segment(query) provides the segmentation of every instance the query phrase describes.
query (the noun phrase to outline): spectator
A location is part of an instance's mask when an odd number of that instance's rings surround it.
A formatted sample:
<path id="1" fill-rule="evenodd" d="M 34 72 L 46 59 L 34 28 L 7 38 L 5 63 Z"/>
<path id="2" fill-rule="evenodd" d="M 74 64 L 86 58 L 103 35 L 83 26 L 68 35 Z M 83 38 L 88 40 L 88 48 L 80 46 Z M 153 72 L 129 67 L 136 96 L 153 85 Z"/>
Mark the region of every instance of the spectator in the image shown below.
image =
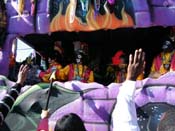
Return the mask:
<path id="1" fill-rule="evenodd" d="M 157 129 L 157 131 L 175 131 L 175 122 L 174 124 L 175 120 L 175 109 L 171 109 L 169 110 L 163 114 L 163 115 L 160 122 L 159 123 Z"/>
<path id="2" fill-rule="evenodd" d="M 144 51 L 143 53 L 141 49 L 140 50 L 136 50 L 135 52 L 134 59 L 132 55 L 129 56 L 129 64 L 127 69 L 127 73 L 126 80 L 122 85 L 122 87 L 120 87 L 120 89 L 119 93 L 117 97 L 117 102 L 115 106 L 112 114 L 113 130 L 114 131 L 138 131 L 140 130 L 137 122 L 136 109 L 134 100 L 134 93 L 136 88 L 135 85 L 136 80 L 139 74 L 143 72 L 145 66 L 144 62 L 145 58 Z"/>
<path id="3" fill-rule="evenodd" d="M 60 119 L 57 121 L 56 126 L 54 131 L 86 131 L 84 124 L 81 118 L 77 115 L 73 113 L 71 113 L 66 115 L 65 115 Z"/>
<path id="4" fill-rule="evenodd" d="M 16 84 L 11 88 L 10 89 L 8 93 L 6 95 L 0 102 L 0 123 L 2 124 L 3 121 L 7 115 L 10 110 L 12 106 L 19 94 L 22 86 L 23 86 L 25 80 L 26 80 L 28 69 L 29 69 L 27 65 L 21 65 L 19 71 Z"/>
<path id="5" fill-rule="evenodd" d="M 82 120 L 77 114 L 73 113 L 68 113 L 70 114 L 67 114 L 62 117 L 58 120 L 57 119 L 56 125 L 54 131 L 86 131 L 84 124 L 84 122 Z M 42 110 L 41 116 L 41 120 L 37 128 L 37 131 L 47 131 L 49 130 L 48 119 L 49 115 L 49 111 L 47 110 Z"/>

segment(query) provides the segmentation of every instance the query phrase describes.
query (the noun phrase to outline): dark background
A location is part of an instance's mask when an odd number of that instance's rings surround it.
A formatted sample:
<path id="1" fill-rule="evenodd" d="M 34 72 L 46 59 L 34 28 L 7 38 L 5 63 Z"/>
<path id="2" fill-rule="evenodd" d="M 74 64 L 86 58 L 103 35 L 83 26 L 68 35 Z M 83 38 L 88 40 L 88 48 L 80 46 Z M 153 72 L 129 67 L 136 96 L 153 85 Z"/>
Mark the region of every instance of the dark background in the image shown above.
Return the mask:
<path id="1" fill-rule="evenodd" d="M 66 58 L 67 59 L 71 59 L 73 55 L 73 46 L 72 42 L 75 41 L 79 41 L 86 42 L 89 46 L 89 55 L 91 63 L 95 63 L 98 64 L 101 71 L 101 75 L 104 75 L 105 71 L 107 65 L 110 64 L 112 56 L 119 50 L 123 50 L 127 55 L 134 52 L 135 49 L 142 48 L 146 53 L 146 63 L 145 78 L 149 73 L 150 67 L 152 63 L 153 57 L 158 54 L 161 50 L 162 42 L 162 40 L 170 34 L 170 27 L 152 27 L 148 28 L 136 28 L 138 29 L 130 28 L 124 28 L 113 30 L 102 30 L 91 32 L 56 32 L 49 35 L 47 34 L 31 34 L 24 37 L 23 40 L 34 47 L 37 51 L 42 52 L 46 54 L 48 54 L 52 52 L 52 48 L 54 41 L 60 40 L 64 49 Z M 71 62 L 68 60 L 67 63 Z"/>

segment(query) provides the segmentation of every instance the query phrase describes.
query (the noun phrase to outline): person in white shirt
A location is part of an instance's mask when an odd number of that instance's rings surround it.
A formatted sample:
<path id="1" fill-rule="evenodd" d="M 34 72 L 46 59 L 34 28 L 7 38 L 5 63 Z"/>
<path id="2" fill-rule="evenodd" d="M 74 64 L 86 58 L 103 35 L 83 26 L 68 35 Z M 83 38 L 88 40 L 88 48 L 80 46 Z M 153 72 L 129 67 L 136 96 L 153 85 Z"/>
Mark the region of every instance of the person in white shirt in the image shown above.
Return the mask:
<path id="1" fill-rule="evenodd" d="M 129 57 L 129 64 L 127 70 L 127 76 L 125 81 L 120 88 L 119 94 L 118 94 L 117 98 L 117 102 L 113 111 L 112 115 L 113 131 L 138 131 L 140 130 L 137 122 L 136 109 L 134 99 L 134 95 L 136 88 L 135 86 L 136 80 L 138 76 L 141 72 L 143 72 L 145 65 L 145 54 L 141 49 L 135 51 L 134 58 L 131 54 Z"/>
<path id="2" fill-rule="evenodd" d="M 138 49 L 140 50 L 135 50 L 135 52 L 134 56 L 130 55 L 129 58 L 129 64 L 127 70 L 127 76 L 125 81 L 120 88 L 119 94 L 118 94 L 117 98 L 117 102 L 112 113 L 112 119 L 113 131 L 140 131 L 139 124 L 138 126 L 137 120 L 136 109 L 134 99 L 134 95 L 136 88 L 135 83 L 136 85 L 136 80 L 139 74 L 144 71 L 145 65 L 145 53 L 141 50 L 143 49 Z M 175 131 L 175 109 L 170 109 L 162 115 L 160 122 L 158 124 L 157 131 Z"/>

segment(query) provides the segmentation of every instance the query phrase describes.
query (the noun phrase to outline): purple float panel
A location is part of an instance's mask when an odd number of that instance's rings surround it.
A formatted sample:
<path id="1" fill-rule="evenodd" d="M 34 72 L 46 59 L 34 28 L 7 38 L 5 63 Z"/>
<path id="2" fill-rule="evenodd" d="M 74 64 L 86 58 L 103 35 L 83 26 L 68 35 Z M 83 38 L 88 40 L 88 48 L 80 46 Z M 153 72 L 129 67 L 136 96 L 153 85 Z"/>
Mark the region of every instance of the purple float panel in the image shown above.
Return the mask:
<path id="1" fill-rule="evenodd" d="M 135 12 L 142 11 L 148 11 L 149 9 L 149 7 L 146 0 L 132 0 L 132 2 L 134 9 Z"/>
<path id="2" fill-rule="evenodd" d="M 107 92 L 108 90 L 108 98 L 111 99 L 116 99 L 117 96 L 119 92 L 119 87 L 120 89 L 121 84 L 115 83 L 110 83 L 112 84 L 108 85 L 107 89 L 108 88 Z"/>
<path id="3" fill-rule="evenodd" d="M 2 51 L 4 52 L 0 51 L 0 75 L 4 75 L 7 76 L 8 74 L 8 69 L 9 71 L 8 67 L 9 69 L 8 64 L 9 66 L 9 60 L 8 62 L 9 58 L 9 53 L 6 51 Z"/>
<path id="4" fill-rule="evenodd" d="M 148 27 L 152 26 L 152 24 L 150 16 L 150 12 L 135 12 L 135 27 Z"/>
<path id="5" fill-rule="evenodd" d="M 56 81 L 52 84 L 55 85 L 61 86 L 74 91 L 79 91 L 87 89 L 104 89 L 104 87 L 106 87 L 101 84 L 95 82 L 89 83 L 83 83 L 79 81 L 74 80 L 72 81 L 68 81 L 64 83 L 62 82 Z"/>
<path id="6" fill-rule="evenodd" d="M 140 85 L 140 88 L 142 84 L 143 90 L 141 87 L 140 89 L 136 91 L 135 97 L 135 101 L 137 106 L 140 107 L 150 102 L 152 103 L 155 102 L 166 102 L 170 104 L 174 104 L 175 103 L 173 94 L 175 91 L 175 87 L 174 89 L 175 84 L 174 77 L 175 77 L 175 73 L 174 72 L 170 72 L 162 76 L 158 79 L 147 78 L 141 81 L 137 81 L 137 86 Z"/>
<path id="7" fill-rule="evenodd" d="M 9 60 L 10 58 L 9 57 L 11 52 L 12 44 L 13 39 L 16 38 L 16 34 L 9 34 L 9 36 L 8 34 L 5 42 L 4 47 L 2 51 L 0 51 L 0 56 L 1 54 L 0 59 L 0 75 L 8 76 L 9 68 Z"/>
<path id="8" fill-rule="evenodd" d="M 166 87 L 164 86 L 152 86 L 145 89 L 146 90 L 146 94 L 148 98 L 149 102 L 166 102 L 166 92 L 165 94 L 166 90 Z"/>
<path id="9" fill-rule="evenodd" d="M 107 92 L 108 89 L 102 88 L 104 89 L 96 89 L 96 91 L 91 91 L 87 92 L 84 96 L 85 99 L 107 99 L 107 95 L 108 97 Z M 97 92 L 98 92 L 98 93 L 97 94 Z"/>
<path id="10" fill-rule="evenodd" d="M 49 16 L 50 18 L 49 13 L 49 0 L 39 0 L 38 2 L 37 9 L 36 24 L 36 33 L 43 34 L 51 32 L 49 30 L 50 21 L 49 18 L 50 20 Z"/>
<path id="11" fill-rule="evenodd" d="M 175 87 L 171 87 L 171 86 L 167 88 L 166 93 L 166 99 L 167 103 L 174 105 L 175 105 L 175 94 L 174 96 L 175 92 Z"/>
<path id="12" fill-rule="evenodd" d="M 134 97 L 135 101 L 137 107 L 141 107 L 146 104 L 149 103 L 148 94 L 147 96 L 147 91 L 146 90 L 142 90 L 140 93 L 140 90 L 137 90 L 135 94 L 135 99 Z"/>
<path id="13" fill-rule="evenodd" d="M 110 117 L 113 106 L 114 106 L 115 100 L 106 100 L 108 99 L 100 100 L 95 100 L 97 99 L 91 100 L 85 99 L 84 102 L 84 110 L 83 108 L 84 114 L 84 120 L 87 122 L 102 123 L 106 123 L 110 121 Z"/>
<path id="14" fill-rule="evenodd" d="M 155 6 L 175 6 L 175 0 L 149 0 L 149 4 Z"/>
<path id="15" fill-rule="evenodd" d="M 33 18 L 30 14 L 24 14 L 26 15 L 18 16 L 20 15 L 13 16 L 9 18 L 8 28 L 8 32 L 12 34 L 19 34 L 24 35 L 36 32 L 34 31 Z"/>
<path id="16" fill-rule="evenodd" d="M 6 38 L 3 50 L 4 51 L 8 52 L 10 54 L 11 53 L 12 45 L 13 40 L 17 37 L 17 34 L 8 34 Z"/>
<path id="17" fill-rule="evenodd" d="M 49 14 L 45 13 L 39 13 L 38 15 L 37 13 L 36 26 L 36 33 L 40 33 L 38 34 L 42 33 L 40 34 L 44 33 L 48 33 L 49 31 Z"/>
<path id="18" fill-rule="evenodd" d="M 18 0 L 8 0 L 6 4 L 7 14 L 9 16 L 16 16 L 18 13 L 18 4 L 17 6 Z M 29 12 L 30 14 L 31 9 L 31 5 L 30 0 L 26 0 L 24 6 L 24 12 Z"/>
<path id="19" fill-rule="evenodd" d="M 63 116 L 69 113 L 74 113 L 78 114 L 84 121 L 83 112 L 83 100 L 80 98 L 70 103 L 63 106 L 58 110 L 57 110 L 52 114 L 51 115 L 49 119 L 49 126 L 51 129 L 53 131 L 57 120 Z"/>
<path id="20" fill-rule="evenodd" d="M 64 115 L 73 112 L 71 113 L 75 113 L 79 114 L 80 117 L 83 118 L 83 101 L 80 97 L 79 99 L 77 99 L 74 101 L 65 105 L 60 108 L 58 109 L 60 110 L 57 110 L 51 115 L 49 119 L 52 121 L 55 121 L 60 118 Z"/>
<path id="21" fill-rule="evenodd" d="M 93 83 L 84 83 L 77 81 L 69 81 L 64 83 L 58 82 L 54 82 L 54 86 L 56 84 L 64 87 L 71 90 L 78 91 L 85 90 L 89 90 L 88 92 L 83 95 L 83 99 L 81 98 L 75 101 L 70 104 L 64 106 L 57 110 L 55 113 L 57 112 L 59 114 L 55 114 L 55 118 L 58 119 L 58 116 L 62 115 L 66 113 L 71 112 L 78 113 L 85 123 L 86 129 L 90 130 L 92 129 L 97 130 L 104 131 L 108 130 L 110 125 L 106 124 L 110 121 L 110 117 L 112 109 L 116 100 L 116 95 L 114 99 L 111 99 L 108 93 L 109 88 L 115 90 L 115 89 L 118 90 L 118 86 L 121 84 L 110 84 L 110 86 L 108 87 L 104 86 L 101 84 L 95 82 Z M 54 127 L 55 122 L 54 124 L 53 118 L 50 122 L 50 127 L 51 125 L 53 129 Z M 53 113 L 52 116 L 54 116 Z"/>
<path id="22" fill-rule="evenodd" d="M 110 119 L 109 117 L 111 113 L 111 110 L 115 102 L 115 100 L 108 100 L 104 99 L 106 100 L 85 100 L 84 103 L 84 120 L 88 122 L 92 122 L 97 123 L 95 122 L 99 123 L 97 122 L 101 123 L 105 123 L 109 121 Z"/>
<path id="23" fill-rule="evenodd" d="M 175 16 L 175 7 L 154 7 L 152 8 L 152 12 L 153 20 L 152 18 L 154 25 L 158 26 L 156 25 L 160 26 L 158 25 L 163 26 L 174 26 L 175 24 L 175 18 L 174 20 Z"/>
<path id="24" fill-rule="evenodd" d="M 142 90 L 144 86 L 149 80 L 147 77 L 146 79 L 142 80 L 138 80 L 136 83 L 137 90 L 136 90 L 135 94 L 135 98 L 136 106 L 139 107 L 140 107 L 146 104 L 147 102 L 148 104 L 149 98 L 148 100 L 147 90 L 146 89 Z"/>
<path id="25" fill-rule="evenodd" d="M 49 13 L 49 0 L 38 0 L 37 13 Z"/>
<path id="26" fill-rule="evenodd" d="M 146 0 L 132 0 L 132 2 L 134 10 L 135 14 L 134 12 L 135 18 L 135 25 L 136 29 L 138 26 L 139 28 L 142 27 L 148 27 L 152 26 L 151 18 L 149 17 L 151 17 L 149 9 L 149 6 Z"/>
<path id="27" fill-rule="evenodd" d="M 146 88 L 142 90 L 140 91 L 142 92 L 137 92 L 135 95 L 135 100 L 137 107 L 141 107 L 147 104 L 148 103 L 164 102 L 173 105 L 175 104 L 175 100 L 174 95 L 175 91 L 174 87 L 172 87 L 153 85 L 155 86 L 151 86 Z"/>
<path id="28" fill-rule="evenodd" d="M 169 72 L 161 76 L 157 79 L 147 78 L 141 81 L 143 81 L 143 86 L 158 85 L 170 85 L 168 84 L 173 85 L 175 85 L 175 79 L 174 81 L 175 76 L 175 72 L 173 71 L 174 72 Z"/>
<path id="29" fill-rule="evenodd" d="M 87 131 L 109 131 L 109 125 L 107 124 L 100 124 L 90 123 L 92 124 L 85 123 L 85 128 L 86 126 Z M 112 130 L 111 129 L 111 131 L 112 131 Z"/>
<path id="30" fill-rule="evenodd" d="M 111 124 L 110 126 L 110 121 L 112 110 L 116 101 L 116 95 L 111 93 L 112 91 L 117 90 L 114 92 L 118 94 L 118 92 L 121 85 L 122 84 L 118 84 L 112 83 L 107 86 L 102 86 L 104 85 L 93 82 L 95 83 L 82 83 L 78 81 L 71 81 L 63 83 L 59 82 L 54 82 L 54 84 L 57 84 L 64 88 L 65 88 L 76 91 L 85 90 L 87 90 L 89 85 L 89 92 L 84 94 L 83 96 L 59 108 L 54 112 L 51 115 L 49 119 L 49 123 L 51 130 L 52 131 L 53 131 L 56 121 L 57 120 L 64 115 L 69 113 L 72 112 L 77 114 L 84 120 L 86 128 L 90 131 L 93 130 L 105 131 L 109 131 Z M 171 104 L 169 105 L 174 105 L 175 103 L 175 99 L 174 95 L 175 91 L 175 82 L 174 80 L 175 76 L 175 72 L 170 72 L 157 79 L 147 78 L 143 80 L 139 81 L 136 82 L 136 86 L 141 88 L 136 90 L 135 97 L 135 102 L 137 106 L 137 107 L 141 107 L 147 104 L 148 103 L 163 102 Z M 3 94 L 4 96 L 4 92 L 0 92 L 2 96 Z M 37 88 L 34 86 L 29 89 L 33 88 Z M 114 96 L 109 96 L 111 95 L 109 94 L 114 95 Z M 110 99 L 112 98 L 110 97 L 115 97 L 115 98 Z M 0 81 L 0 83 L 4 83 L 2 82 Z M 1 76 L 0 79 L 1 81 Z M 96 94 L 97 96 L 94 95 Z"/>
<path id="31" fill-rule="evenodd" d="M 17 14 L 17 9 L 14 9 L 17 7 L 15 6 L 16 4 L 15 0 L 14 2 L 12 1 L 13 2 L 9 1 L 6 3 L 7 15 L 8 17 L 17 15 L 18 13 Z M 13 3 L 15 4 L 12 4 Z"/>

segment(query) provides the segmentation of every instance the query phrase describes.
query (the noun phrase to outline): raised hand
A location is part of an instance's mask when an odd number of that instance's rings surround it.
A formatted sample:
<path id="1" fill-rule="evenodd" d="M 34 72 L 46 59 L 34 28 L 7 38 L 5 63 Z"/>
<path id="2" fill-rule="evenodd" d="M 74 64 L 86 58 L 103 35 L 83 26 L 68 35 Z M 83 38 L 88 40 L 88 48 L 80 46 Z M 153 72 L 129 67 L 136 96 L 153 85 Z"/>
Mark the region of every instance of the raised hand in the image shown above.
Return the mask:
<path id="1" fill-rule="evenodd" d="M 29 69 L 28 65 L 21 65 L 18 73 L 17 82 L 16 83 L 23 85 L 24 81 L 26 80 L 27 74 L 27 73 Z"/>
<path id="2" fill-rule="evenodd" d="M 130 54 L 129 58 L 129 62 L 127 70 L 127 73 L 126 80 L 131 80 L 135 81 L 140 74 L 144 71 L 145 65 L 145 53 L 141 50 L 143 49 L 138 49 L 140 50 L 135 50 L 134 58 L 132 54 Z"/>

